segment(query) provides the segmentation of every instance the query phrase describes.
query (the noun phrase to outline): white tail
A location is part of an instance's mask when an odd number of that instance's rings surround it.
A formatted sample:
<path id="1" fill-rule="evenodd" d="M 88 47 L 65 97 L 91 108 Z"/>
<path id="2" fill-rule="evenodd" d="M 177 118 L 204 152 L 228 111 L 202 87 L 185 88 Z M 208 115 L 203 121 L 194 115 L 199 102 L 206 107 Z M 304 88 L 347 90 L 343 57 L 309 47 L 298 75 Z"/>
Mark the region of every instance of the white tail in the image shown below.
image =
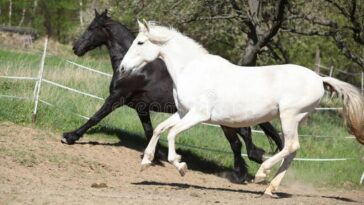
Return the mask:
<path id="1" fill-rule="evenodd" d="M 335 92 L 342 98 L 343 102 L 343 116 L 346 124 L 352 133 L 360 143 L 364 145 L 364 134 L 363 130 L 364 124 L 364 99 L 359 89 L 352 85 L 334 78 L 328 77 L 323 77 L 323 80 L 325 89 L 331 92 Z"/>

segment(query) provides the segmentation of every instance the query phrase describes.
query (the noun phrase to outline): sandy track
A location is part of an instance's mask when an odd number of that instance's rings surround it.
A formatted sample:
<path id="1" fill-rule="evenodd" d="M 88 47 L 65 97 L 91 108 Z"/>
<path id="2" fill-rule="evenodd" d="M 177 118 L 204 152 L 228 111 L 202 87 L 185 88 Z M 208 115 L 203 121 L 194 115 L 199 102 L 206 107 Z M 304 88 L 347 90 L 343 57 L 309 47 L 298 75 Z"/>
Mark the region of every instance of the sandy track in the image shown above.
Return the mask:
<path id="1" fill-rule="evenodd" d="M 364 191 L 336 190 L 328 190 L 316 189 L 311 186 L 293 183 L 281 186 L 279 199 L 262 198 L 261 194 L 266 186 L 253 184 L 244 185 L 232 184 L 225 179 L 209 174 L 190 170 L 185 177 L 180 177 L 177 171 L 169 163 L 164 163 L 165 167 L 159 166 L 154 166 L 143 172 L 140 172 L 140 152 L 121 146 L 105 143 L 94 145 L 87 143 L 87 136 L 83 140 L 84 144 L 77 144 L 72 146 L 64 145 L 59 142 L 61 135 L 9 123 L 0 123 L 0 204 L 281 204 L 364 204 Z"/>

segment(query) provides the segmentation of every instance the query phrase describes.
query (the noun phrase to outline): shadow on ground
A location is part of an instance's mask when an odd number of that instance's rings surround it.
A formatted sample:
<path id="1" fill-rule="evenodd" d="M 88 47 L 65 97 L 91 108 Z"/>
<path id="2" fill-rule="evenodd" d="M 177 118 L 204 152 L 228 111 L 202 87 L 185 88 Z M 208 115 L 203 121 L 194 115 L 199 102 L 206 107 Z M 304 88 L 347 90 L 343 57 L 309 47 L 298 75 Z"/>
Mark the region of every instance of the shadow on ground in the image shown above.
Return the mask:
<path id="1" fill-rule="evenodd" d="M 261 191 L 255 191 L 243 189 L 233 189 L 229 188 L 213 187 L 209 187 L 197 185 L 193 185 L 185 183 L 170 183 L 151 181 L 143 181 L 139 182 L 132 183 L 133 185 L 146 186 L 165 186 L 172 187 L 178 189 L 188 189 L 190 188 L 202 190 L 206 190 L 221 191 L 230 192 L 243 193 L 252 194 L 256 195 L 256 198 L 265 197 Z M 290 198 L 295 197 L 317 198 L 324 198 L 333 199 L 342 202 L 348 202 L 357 203 L 358 201 L 343 197 L 331 196 L 309 195 L 311 194 L 291 194 L 282 192 L 278 192 L 275 194 L 279 197 L 278 199 Z"/>
<path id="2" fill-rule="evenodd" d="M 147 141 L 145 137 L 123 130 L 111 127 L 101 126 L 99 127 L 89 130 L 88 134 L 103 134 L 115 136 L 119 137 L 119 142 L 115 143 L 105 143 L 94 141 L 90 141 L 76 142 L 76 144 L 88 144 L 92 145 L 113 146 L 123 146 L 138 151 L 142 154 L 147 145 Z M 187 162 L 189 169 L 211 174 L 216 174 L 222 177 L 226 178 L 232 182 L 235 182 L 235 179 L 233 175 L 233 168 L 221 166 L 212 161 L 206 160 L 201 158 L 195 154 L 189 151 L 183 150 L 178 149 L 177 152 L 183 156 L 183 161 Z M 168 151 L 166 147 L 162 145 L 161 148 L 162 152 L 167 156 Z M 233 157 L 233 155 L 230 156 Z M 166 159 L 163 160 L 166 161 Z"/>

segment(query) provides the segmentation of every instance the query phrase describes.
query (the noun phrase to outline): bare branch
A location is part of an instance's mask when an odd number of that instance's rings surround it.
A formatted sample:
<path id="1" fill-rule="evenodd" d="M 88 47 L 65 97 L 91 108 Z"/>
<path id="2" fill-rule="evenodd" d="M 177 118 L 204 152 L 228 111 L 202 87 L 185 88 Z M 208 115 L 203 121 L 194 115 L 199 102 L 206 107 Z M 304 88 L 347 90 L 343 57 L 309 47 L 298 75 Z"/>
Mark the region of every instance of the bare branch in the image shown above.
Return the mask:
<path id="1" fill-rule="evenodd" d="M 282 24 L 284 19 L 284 15 L 285 5 L 287 4 L 287 0 L 279 0 L 278 2 L 277 0 L 275 11 L 272 27 L 271 27 L 269 32 L 263 37 L 260 43 L 260 47 L 262 47 L 266 45 L 277 33 Z"/>
<path id="2" fill-rule="evenodd" d="M 181 24 L 188 23 L 196 21 L 205 21 L 222 20 L 235 19 L 239 17 L 238 15 L 222 15 L 220 16 L 203 17 L 197 17 L 197 16 L 193 18 L 186 20 L 182 21 Z"/>
<path id="3" fill-rule="evenodd" d="M 294 20 L 301 19 L 309 22 L 313 24 L 328 27 L 337 27 L 337 23 L 334 21 L 329 20 L 325 19 L 321 19 L 315 16 L 302 14 L 303 13 L 299 13 L 299 14 L 292 16 L 290 16 L 290 20 Z"/>
<path id="4" fill-rule="evenodd" d="M 317 30 L 311 31 L 313 30 L 308 30 L 302 31 L 295 28 L 282 27 L 281 30 L 284 31 L 293 33 L 301 35 L 310 36 L 332 36 L 333 32 L 331 31 L 321 31 Z"/>
<path id="5" fill-rule="evenodd" d="M 332 0 L 324 0 L 329 3 L 338 9 L 344 16 L 348 16 L 348 14 L 343 7 L 342 7 L 336 2 Z"/>
<path id="6" fill-rule="evenodd" d="M 242 9 L 240 8 L 235 0 L 230 0 L 232 7 L 236 13 L 240 18 L 245 25 L 249 28 L 249 31 L 247 33 L 245 29 L 241 27 L 242 28 L 241 30 L 246 33 L 252 38 L 256 41 L 257 40 L 256 35 L 256 28 L 252 21 L 250 21 L 250 20 L 247 16 L 243 14 Z"/>
<path id="7" fill-rule="evenodd" d="M 347 44 L 343 41 L 342 37 L 339 32 L 337 32 L 334 37 L 333 37 L 337 46 L 346 57 L 351 60 L 357 64 L 363 69 L 364 67 L 364 59 L 353 53 L 349 48 Z"/>

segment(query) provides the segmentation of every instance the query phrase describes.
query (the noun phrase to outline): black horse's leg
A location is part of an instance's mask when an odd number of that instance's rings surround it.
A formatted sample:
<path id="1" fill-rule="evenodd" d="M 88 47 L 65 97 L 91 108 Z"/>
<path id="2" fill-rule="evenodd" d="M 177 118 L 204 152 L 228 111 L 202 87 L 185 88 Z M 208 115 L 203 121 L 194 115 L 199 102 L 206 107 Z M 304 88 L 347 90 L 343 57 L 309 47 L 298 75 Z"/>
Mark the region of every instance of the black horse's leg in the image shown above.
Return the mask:
<path id="1" fill-rule="evenodd" d="M 153 134 L 153 129 L 150 117 L 150 114 L 148 110 L 142 111 L 137 110 L 138 115 L 140 120 L 141 120 L 145 135 L 149 143 L 150 140 Z M 158 163 L 158 160 L 165 160 L 166 158 L 165 154 L 160 150 L 160 145 L 158 142 L 155 152 L 154 162 Z"/>
<path id="2" fill-rule="evenodd" d="M 73 144 L 80 138 L 81 138 L 84 133 L 90 128 L 98 123 L 115 109 L 123 104 L 121 100 L 120 102 L 120 96 L 116 93 L 112 93 L 105 101 L 105 102 L 99 110 L 83 125 L 74 131 L 63 133 L 63 138 L 60 142 L 67 144 Z"/>
<path id="3" fill-rule="evenodd" d="M 234 155 L 234 173 L 237 183 L 241 183 L 245 181 L 247 177 L 247 168 L 244 160 L 241 155 L 241 150 L 242 144 L 236 133 L 235 129 L 233 128 L 226 127 L 221 125 L 221 127 L 226 137 L 229 142 Z"/>
<path id="4" fill-rule="evenodd" d="M 259 124 L 260 128 L 264 131 L 265 135 L 266 135 L 272 139 L 275 143 L 276 144 L 278 149 L 281 150 L 283 149 L 283 144 L 282 140 L 280 136 L 277 132 L 275 128 L 268 122 L 263 123 Z"/>
<path id="5" fill-rule="evenodd" d="M 264 150 L 258 147 L 253 143 L 251 135 L 251 128 L 249 127 L 245 127 L 243 128 L 236 128 L 235 130 L 243 139 L 246 145 L 247 153 L 249 159 L 254 161 L 258 163 L 262 163 L 263 161 L 263 156 L 265 152 Z"/>

